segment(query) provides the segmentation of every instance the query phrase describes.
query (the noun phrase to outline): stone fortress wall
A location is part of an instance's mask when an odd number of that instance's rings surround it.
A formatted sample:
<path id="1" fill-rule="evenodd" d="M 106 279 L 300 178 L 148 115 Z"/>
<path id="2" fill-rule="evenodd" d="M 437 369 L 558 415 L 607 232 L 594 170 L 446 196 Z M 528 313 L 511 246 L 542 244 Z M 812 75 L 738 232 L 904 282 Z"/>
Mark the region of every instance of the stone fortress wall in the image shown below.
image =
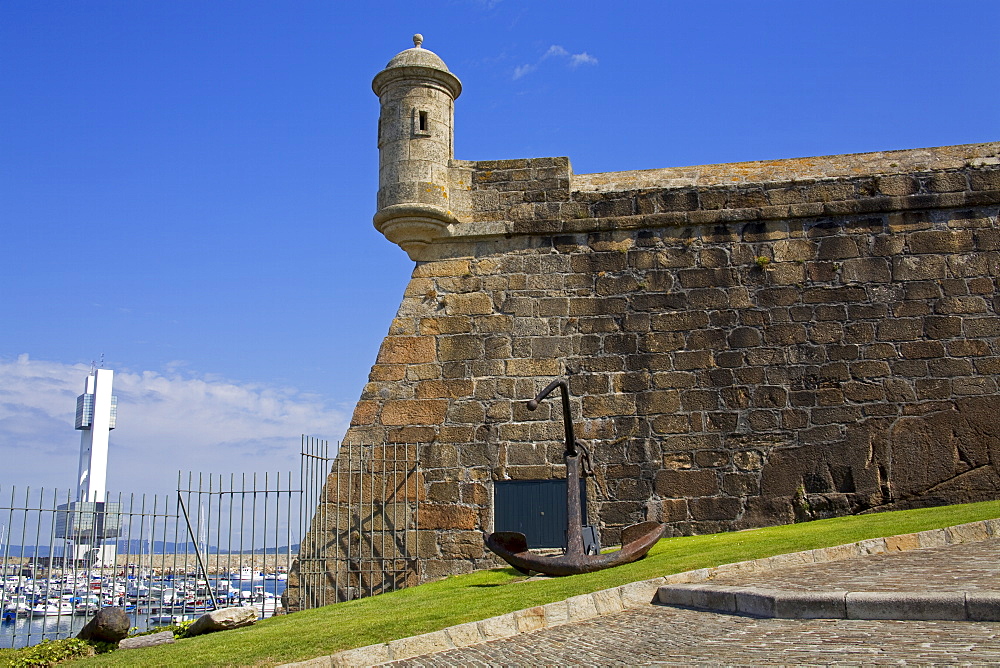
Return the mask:
<path id="1" fill-rule="evenodd" d="M 623 526 L 645 520 L 666 521 L 672 534 L 707 533 L 868 511 L 989 499 L 1000 497 L 1000 319 L 997 287 L 1000 274 L 1000 142 L 916 150 L 575 176 L 567 158 L 447 162 L 448 182 L 432 193 L 443 212 L 428 214 L 421 228 L 407 231 L 417 213 L 386 230 L 384 207 L 375 223 L 417 263 L 344 440 L 366 443 L 416 443 L 420 449 L 419 550 L 425 579 L 497 564 L 483 546 L 483 533 L 493 530 L 493 483 L 498 480 L 563 478 L 562 427 L 556 401 L 529 413 L 524 402 L 556 376 L 568 374 L 578 435 L 593 451 L 596 475 L 588 480 L 588 510 L 606 545 L 615 543 Z"/>
<path id="2" fill-rule="evenodd" d="M 354 416 L 349 438 L 423 443 L 421 462 L 428 500 L 421 508 L 421 527 L 441 531 L 442 558 L 463 559 L 471 569 L 482 556 L 481 532 L 491 530 L 491 481 L 505 479 L 542 479 L 562 476 L 562 429 L 555 403 L 529 413 L 523 404 L 553 377 L 568 372 L 579 434 L 593 447 L 597 473 L 589 495 L 607 545 L 626 524 L 649 519 L 667 521 L 674 533 L 711 532 L 877 509 L 995 498 L 1000 490 L 997 374 L 1000 368 L 997 278 L 1000 273 L 1000 144 L 839 157 L 856 165 L 849 176 L 800 178 L 792 160 L 782 180 L 656 188 L 648 183 L 653 174 L 622 174 L 614 186 L 642 183 L 639 189 L 597 191 L 591 185 L 612 175 L 585 175 L 578 191 L 565 158 L 477 163 L 471 190 L 491 202 L 508 194 L 511 208 L 536 217 L 504 222 L 513 233 L 500 239 L 452 237 L 435 250 L 442 257 L 418 263 Z M 546 202 L 533 202 L 538 176 L 559 172 L 564 195 L 545 190 Z M 892 167 L 919 157 L 924 169 L 892 174 Z"/>

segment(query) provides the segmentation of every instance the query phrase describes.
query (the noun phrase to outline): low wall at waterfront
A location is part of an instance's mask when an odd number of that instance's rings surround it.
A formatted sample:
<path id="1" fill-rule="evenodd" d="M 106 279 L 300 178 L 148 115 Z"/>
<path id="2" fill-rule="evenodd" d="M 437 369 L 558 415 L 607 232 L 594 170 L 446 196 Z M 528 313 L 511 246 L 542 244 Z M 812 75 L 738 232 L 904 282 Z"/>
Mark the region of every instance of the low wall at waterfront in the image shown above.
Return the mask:
<path id="1" fill-rule="evenodd" d="M 204 559 L 204 565 L 209 575 L 215 575 L 239 572 L 241 568 L 248 567 L 255 573 L 271 574 L 287 573 L 291 563 L 297 558 L 297 554 L 262 555 L 258 554 L 209 554 Z M 195 573 L 198 569 L 197 557 L 193 554 L 119 554 L 116 559 L 116 573 L 128 575 L 149 572 L 162 575 L 171 574 Z M 14 567 L 27 567 L 36 563 L 34 559 L 9 557 L 5 560 L 0 559 L 0 563 L 5 564 L 7 573 L 14 574 Z M 42 572 L 48 569 L 48 558 L 40 558 L 37 563 Z M 57 558 L 52 570 L 59 571 L 63 570 Z"/>

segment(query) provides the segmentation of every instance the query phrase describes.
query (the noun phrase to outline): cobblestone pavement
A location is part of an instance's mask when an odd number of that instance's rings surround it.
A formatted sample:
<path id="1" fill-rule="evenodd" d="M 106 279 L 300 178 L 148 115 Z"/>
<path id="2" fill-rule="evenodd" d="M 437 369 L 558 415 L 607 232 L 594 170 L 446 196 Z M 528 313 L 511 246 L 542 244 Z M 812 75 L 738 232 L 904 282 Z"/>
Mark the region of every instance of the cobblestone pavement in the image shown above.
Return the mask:
<path id="1" fill-rule="evenodd" d="M 391 665 L 408 666 L 489 666 L 570 665 L 593 666 L 646 665 L 931 665 L 1000 665 L 1000 622 L 979 622 L 763 619 L 651 605 L 643 608 L 550 628 L 506 639 L 419 657 Z M 792 568 L 764 575 L 721 579 L 712 582 L 776 588 L 813 589 L 831 588 L 871 591 L 1000 590 L 1000 539 Z"/>
<path id="2" fill-rule="evenodd" d="M 776 572 L 738 577 L 719 577 L 708 582 L 719 584 L 802 590 L 842 589 L 852 591 L 1000 591 L 1000 540 L 991 539 L 986 541 L 878 555 L 872 555 L 857 559 L 793 567 Z"/>
<path id="3" fill-rule="evenodd" d="M 562 665 L 596 666 L 651 665 L 941 665 L 1000 665 L 1000 623 L 903 621 L 761 619 L 655 606 L 573 623 L 506 639 L 417 658 L 391 665 L 432 667 Z"/>

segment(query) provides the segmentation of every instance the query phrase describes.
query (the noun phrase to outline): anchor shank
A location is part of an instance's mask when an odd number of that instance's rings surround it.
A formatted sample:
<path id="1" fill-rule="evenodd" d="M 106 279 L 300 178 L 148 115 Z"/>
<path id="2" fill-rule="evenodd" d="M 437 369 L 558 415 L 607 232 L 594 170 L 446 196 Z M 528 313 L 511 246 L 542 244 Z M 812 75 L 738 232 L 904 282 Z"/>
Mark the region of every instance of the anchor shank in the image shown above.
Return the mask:
<path id="1" fill-rule="evenodd" d="M 561 391 L 565 439 L 565 456 L 576 456 L 577 452 L 573 425 L 570 407 L 569 391 L 567 383 L 564 379 L 559 378 L 553 381 L 548 385 L 532 400 L 527 403 L 527 408 L 532 411 L 536 409 L 540 401 L 549 395 L 557 386 Z"/>
<path id="2" fill-rule="evenodd" d="M 567 555 L 574 556 L 581 556 L 585 554 L 582 533 L 582 516 L 580 490 L 579 462 L 580 456 L 576 454 L 571 456 L 567 453 L 564 458 L 566 466 L 567 482 Z"/>
<path id="3" fill-rule="evenodd" d="M 566 441 L 565 450 L 567 457 L 577 457 L 576 443 L 570 407 L 570 403 L 568 385 L 563 379 L 559 384 L 561 391 L 564 425 L 565 437 Z"/>

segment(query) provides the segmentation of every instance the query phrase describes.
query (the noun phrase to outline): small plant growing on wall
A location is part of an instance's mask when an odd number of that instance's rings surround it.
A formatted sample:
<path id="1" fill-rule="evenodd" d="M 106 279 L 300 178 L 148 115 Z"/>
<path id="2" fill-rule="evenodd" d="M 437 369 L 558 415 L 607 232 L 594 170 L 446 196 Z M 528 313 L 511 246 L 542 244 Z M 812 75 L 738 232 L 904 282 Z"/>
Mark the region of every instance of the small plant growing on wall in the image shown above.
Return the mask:
<path id="1" fill-rule="evenodd" d="M 763 256 L 756 257 L 754 262 L 757 267 L 761 270 L 766 270 L 771 262 L 770 258 Z"/>

